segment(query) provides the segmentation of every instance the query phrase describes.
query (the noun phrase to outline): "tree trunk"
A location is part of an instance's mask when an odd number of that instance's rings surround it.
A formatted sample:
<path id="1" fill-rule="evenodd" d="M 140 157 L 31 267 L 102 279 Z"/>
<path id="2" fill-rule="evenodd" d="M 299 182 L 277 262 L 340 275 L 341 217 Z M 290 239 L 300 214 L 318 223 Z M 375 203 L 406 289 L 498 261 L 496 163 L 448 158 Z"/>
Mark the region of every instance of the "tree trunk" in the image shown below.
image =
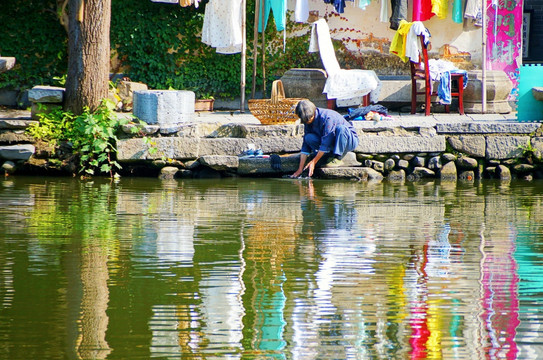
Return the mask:
<path id="1" fill-rule="evenodd" d="M 66 84 L 66 90 L 65 109 L 71 111 L 76 115 L 81 114 L 86 106 L 93 112 L 100 104 L 101 100 L 108 96 L 109 67 L 110 63 L 110 32 L 111 0 L 69 0 L 68 69 Z"/>

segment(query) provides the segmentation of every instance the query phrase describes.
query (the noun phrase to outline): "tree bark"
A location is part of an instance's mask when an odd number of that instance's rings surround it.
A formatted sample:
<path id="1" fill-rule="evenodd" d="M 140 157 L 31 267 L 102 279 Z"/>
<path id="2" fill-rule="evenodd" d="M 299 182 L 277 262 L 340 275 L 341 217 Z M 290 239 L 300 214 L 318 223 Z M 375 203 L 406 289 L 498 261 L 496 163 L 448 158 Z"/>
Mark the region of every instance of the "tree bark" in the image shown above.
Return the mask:
<path id="1" fill-rule="evenodd" d="M 81 114 L 86 106 L 92 112 L 99 106 L 102 99 L 107 98 L 108 94 L 109 69 L 110 61 L 110 34 L 111 0 L 69 0 L 68 68 L 66 83 L 65 109 L 70 111 L 77 115 Z"/>

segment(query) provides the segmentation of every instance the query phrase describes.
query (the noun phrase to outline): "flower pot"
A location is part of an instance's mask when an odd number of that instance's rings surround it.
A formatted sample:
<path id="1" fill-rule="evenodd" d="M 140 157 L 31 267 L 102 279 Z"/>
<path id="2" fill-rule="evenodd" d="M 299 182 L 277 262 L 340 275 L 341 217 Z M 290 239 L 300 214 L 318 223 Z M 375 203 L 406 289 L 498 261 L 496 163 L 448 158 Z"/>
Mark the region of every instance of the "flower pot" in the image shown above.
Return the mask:
<path id="1" fill-rule="evenodd" d="M 195 111 L 213 111 L 213 109 L 214 99 L 197 99 L 195 102 Z"/>

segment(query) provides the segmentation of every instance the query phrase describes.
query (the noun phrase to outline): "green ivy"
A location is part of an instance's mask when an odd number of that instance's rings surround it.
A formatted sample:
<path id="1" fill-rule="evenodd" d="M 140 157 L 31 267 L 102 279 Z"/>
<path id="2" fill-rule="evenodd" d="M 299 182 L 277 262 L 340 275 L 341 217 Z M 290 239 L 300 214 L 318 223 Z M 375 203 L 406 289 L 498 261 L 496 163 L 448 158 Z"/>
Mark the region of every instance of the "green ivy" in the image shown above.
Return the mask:
<path id="1" fill-rule="evenodd" d="M 34 0 L 18 1 L 0 0 L 0 56 L 16 57 L 16 65 L 14 69 L 0 74 L 0 88 L 6 88 L 18 90 L 30 88 L 35 85 L 53 85 L 53 77 L 61 75 L 66 72 L 67 64 L 67 36 L 64 28 L 60 25 L 56 13 L 56 0 Z"/>
<path id="2" fill-rule="evenodd" d="M 152 2 L 148 0 L 112 0 L 112 10 L 110 34 L 112 54 L 116 54 L 120 66 L 112 72 L 120 72 L 131 80 L 145 83 L 152 89 L 190 89 L 195 91 L 198 97 L 232 98 L 240 95 L 240 54 L 228 55 L 216 53 L 215 49 L 203 44 L 200 37 L 206 1 L 201 2 L 199 8 Z M 17 68 L 0 75 L 0 88 L 26 89 L 36 85 L 52 85 L 67 73 L 67 36 L 57 17 L 57 2 L 53 0 L 40 0 L 16 1 L 0 0 L 0 54 L 17 58 Z M 287 32 L 296 31 L 305 35 L 287 38 L 285 52 L 283 48 L 283 33 L 276 31 L 274 20 L 270 17 L 266 30 L 266 77 L 270 80 L 280 77 L 284 72 L 293 67 L 321 67 L 319 54 L 307 52 L 309 41 L 309 26 L 288 21 Z M 247 94 L 252 87 L 254 10 L 254 0 L 247 0 Z M 256 84 L 259 89 L 262 83 L 261 55 L 259 50 Z"/>

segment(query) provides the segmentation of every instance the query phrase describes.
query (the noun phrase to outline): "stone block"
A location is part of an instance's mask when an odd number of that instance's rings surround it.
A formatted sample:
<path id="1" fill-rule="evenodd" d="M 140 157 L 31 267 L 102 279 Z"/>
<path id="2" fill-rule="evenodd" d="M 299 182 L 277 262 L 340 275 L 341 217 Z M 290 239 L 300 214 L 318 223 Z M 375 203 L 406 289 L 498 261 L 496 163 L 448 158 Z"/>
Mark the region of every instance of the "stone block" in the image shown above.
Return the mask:
<path id="1" fill-rule="evenodd" d="M 355 152 L 368 153 L 398 153 L 421 152 L 441 152 L 445 151 L 445 137 L 443 136 L 426 137 L 418 136 L 388 136 L 368 135 L 366 136 L 359 136 L 359 144 L 355 151 Z"/>
<path id="2" fill-rule="evenodd" d="M 367 181 L 383 181 L 383 175 L 379 172 L 373 169 L 366 167 L 341 167 L 339 168 L 320 168 L 316 169 L 316 175 L 323 178 L 330 179 L 353 179 Z"/>
<path id="3" fill-rule="evenodd" d="M 286 125 L 241 125 L 241 131 L 242 137 L 301 137 L 304 133 L 304 129 L 303 125 L 297 124 L 288 124 Z"/>
<path id="4" fill-rule="evenodd" d="M 238 156 L 211 155 L 207 155 L 199 158 L 199 163 L 206 166 L 218 171 L 231 170 L 236 170 L 239 165 L 239 160 Z"/>
<path id="5" fill-rule="evenodd" d="M 238 174 L 243 175 L 272 174 L 281 174 L 285 173 L 289 174 L 293 173 L 298 169 L 300 156 L 298 153 L 294 155 L 284 156 L 281 157 L 281 170 L 274 170 L 271 165 L 270 158 L 259 158 L 243 157 L 239 159 Z"/>
<path id="6" fill-rule="evenodd" d="M 181 90 L 139 90 L 134 92 L 133 99 L 133 114 L 139 119 L 149 124 L 158 124 L 161 126 L 170 126 L 174 124 L 191 121 L 194 111 L 195 94 L 191 91 Z"/>
<path id="7" fill-rule="evenodd" d="M 510 159 L 517 158 L 522 156 L 523 151 L 521 147 L 526 145 L 530 140 L 530 136 L 488 136 L 486 139 L 486 159 Z"/>
<path id="8" fill-rule="evenodd" d="M 460 152 L 465 153 L 471 156 L 485 158 L 486 150 L 486 141 L 484 136 L 478 136 L 476 135 L 472 136 L 466 135 L 468 136 L 459 135 L 461 136 L 450 136 L 448 139 L 448 143 L 456 150 Z"/>
<path id="9" fill-rule="evenodd" d="M 128 81 L 123 80 L 118 83 L 117 87 L 119 96 L 122 102 L 122 107 L 123 111 L 131 111 L 133 107 L 133 95 L 135 91 L 148 90 L 148 86 L 145 84 L 136 82 Z"/>
<path id="10" fill-rule="evenodd" d="M 198 155 L 199 157 L 213 155 L 221 155 L 236 156 L 240 154 L 247 149 L 248 145 L 253 143 L 253 141 L 248 139 L 232 138 L 207 138 L 203 139 L 200 139 Z"/>
<path id="11" fill-rule="evenodd" d="M 163 137 L 159 138 L 152 138 L 154 145 L 147 144 L 143 138 L 124 139 L 117 142 L 117 159 L 122 162 L 145 160 L 154 160 L 163 158 L 180 160 L 197 158 L 200 143 L 200 139 L 194 139 L 175 137 Z M 157 151 L 150 151 L 151 148 L 155 148 Z"/>
<path id="12" fill-rule="evenodd" d="M 477 122 L 469 122 L 447 123 L 438 123 L 436 127 L 438 133 L 442 134 L 446 133 L 463 134 L 461 133 L 476 134 L 530 134 L 537 130 L 541 125 L 537 123 L 527 123 L 513 122 L 495 121 L 487 122 L 479 121 Z M 490 116 L 495 119 L 496 119 L 496 116 Z"/>
<path id="13" fill-rule="evenodd" d="M 426 117 L 416 121 L 409 120 L 405 118 L 399 118 L 398 120 L 374 121 L 356 120 L 352 122 L 354 128 L 359 132 L 380 132 L 388 130 L 392 130 L 400 128 L 402 129 L 414 131 L 421 131 L 421 129 L 433 129 L 436 125 L 435 119 Z"/>
<path id="14" fill-rule="evenodd" d="M 0 120 L 0 130 L 8 129 L 9 130 L 24 130 L 30 126 L 31 124 L 35 124 L 39 123 L 37 121 L 29 120 L 18 120 L 14 119 L 12 120 Z"/>
<path id="15" fill-rule="evenodd" d="M 508 113 L 512 111 L 508 101 L 509 96 L 513 87 L 511 81 L 505 72 L 498 70 L 487 70 L 485 74 L 486 80 L 486 112 L 491 113 Z M 468 72 L 468 83 L 464 91 L 464 109 L 466 113 L 482 113 L 482 70 L 472 70 Z"/>
<path id="16" fill-rule="evenodd" d="M 27 160 L 33 155 L 35 151 L 35 146 L 28 144 L 23 145 L 16 145 L 0 146 L 0 158 L 8 160 Z"/>
<path id="17" fill-rule="evenodd" d="M 63 102 L 64 95 L 65 89 L 60 87 L 46 86 L 34 86 L 28 93 L 29 101 L 33 103 L 53 103 L 58 104 Z"/>

